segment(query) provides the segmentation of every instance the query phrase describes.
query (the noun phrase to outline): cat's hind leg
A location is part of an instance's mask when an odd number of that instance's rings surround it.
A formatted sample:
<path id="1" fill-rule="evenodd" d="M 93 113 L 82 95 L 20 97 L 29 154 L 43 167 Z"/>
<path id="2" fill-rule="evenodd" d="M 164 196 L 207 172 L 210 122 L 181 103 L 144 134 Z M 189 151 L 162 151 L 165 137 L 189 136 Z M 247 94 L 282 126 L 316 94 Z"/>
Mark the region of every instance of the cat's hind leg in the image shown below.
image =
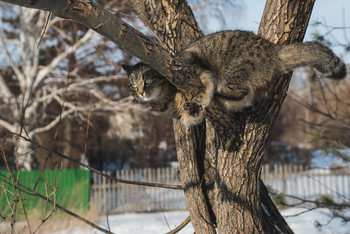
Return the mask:
<path id="1" fill-rule="evenodd" d="M 226 110 L 236 112 L 238 112 L 248 108 L 252 108 L 253 104 L 254 96 L 254 92 L 247 87 L 240 85 L 228 84 L 223 88 L 221 93 L 214 94 L 216 95 L 215 96 L 216 100 L 224 106 Z"/>

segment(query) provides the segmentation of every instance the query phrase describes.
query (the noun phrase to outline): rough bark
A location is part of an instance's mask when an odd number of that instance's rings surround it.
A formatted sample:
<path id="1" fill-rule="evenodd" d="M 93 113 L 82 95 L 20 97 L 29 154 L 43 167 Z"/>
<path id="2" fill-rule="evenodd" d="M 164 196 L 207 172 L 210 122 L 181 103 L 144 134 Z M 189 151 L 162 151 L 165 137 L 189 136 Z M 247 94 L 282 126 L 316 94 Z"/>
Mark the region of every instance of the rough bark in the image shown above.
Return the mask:
<path id="1" fill-rule="evenodd" d="M 195 39 L 203 36 L 203 35 L 194 18 L 191 8 L 187 5 L 186 1 L 173 1 L 163 0 L 159 1 L 149 0 L 138 1 L 132 0 L 131 3 L 136 13 L 146 26 L 152 29 L 156 33 L 158 37 L 165 46 L 175 53 L 179 51 Z M 157 14 L 157 17 L 154 17 L 153 13 Z"/>
<path id="2" fill-rule="evenodd" d="M 291 233 L 291 231 L 268 196 L 267 192 L 260 179 L 261 159 L 271 129 L 284 99 L 289 82 L 289 77 L 284 77 L 271 88 L 270 97 L 256 108 L 253 112 L 229 115 L 221 110 L 214 102 L 208 110 L 206 126 L 202 125 L 186 128 L 175 122 L 175 129 L 181 173 L 181 177 L 193 225 L 197 233 L 230 233 Z M 185 1 L 173 0 L 145 0 L 143 5 L 134 1 L 134 5 L 138 13 L 148 26 L 152 27 L 169 48 L 175 52 L 200 35 L 200 31 Z M 276 1 L 268 0 L 266 6 L 259 32 L 273 42 L 284 43 L 299 41 L 303 38 L 310 15 L 314 0 L 286 0 Z M 197 79 L 188 80 L 190 74 L 182 68 L 180 63 L 173 67 L 168 66 L 172 61 L 168 59 L 162 62 L 162 68 L 167 67 L 162 73 L 171 77 L 175 75 L 168 70 L 173 68 L 183 74 L 179 79 L 172 82 L 180 87 L 192 87 L 192 81 Z M 151 61 L 148 53 L 156 51 L 147 48 L 150 44 L 141 36 L 135 41 L 142 41 L 143 46 L 134 54 L 157 67 L 158 59 Z M 111 39 L 115 38 L 115 32 L 125 33 L 125 28 L 115 27 L 106 28 L 94 23 L 88 26 Z M 78 9 L 73 8 L 74 14 L 68 17 L 74 20 L 87 17 L 84 11 L 92 11 L 93 17 L 102 15 L 95 14 L 94 9 L 88 8 L 82 3 L 88 1 L 76 1 Z M 125 41 L 118 42 L 121 45 L 127 45 L 126 49 L 131 50 L 132 45 Z M 102 20 L 109 21 L 111 16 L 106 15 Z M 165 18 L 165 22 L 151 20 Z M 182 20 L 186 13 L 186 22 Z M 154 56 L 165 53 L 161 51 Z M 17 0 L 8 2 L 24 2 Z M 103 25 L 107 22 L 100 21 Z M 131 34 L 136 33 L 131 30 Z M 39 0 L 34 2 L 43 2 Z"/>

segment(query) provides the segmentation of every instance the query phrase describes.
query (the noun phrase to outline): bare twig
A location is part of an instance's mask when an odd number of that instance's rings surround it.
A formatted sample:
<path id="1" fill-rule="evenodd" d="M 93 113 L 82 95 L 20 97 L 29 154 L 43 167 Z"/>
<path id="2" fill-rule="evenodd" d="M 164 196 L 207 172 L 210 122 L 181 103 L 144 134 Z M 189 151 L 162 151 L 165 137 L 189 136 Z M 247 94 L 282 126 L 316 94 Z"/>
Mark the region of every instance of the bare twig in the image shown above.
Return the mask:
<path id="1" fill-rule="evenodd" d="M 59 178 L 57 180 L 56 176 L 57 172 L 57 168 L 56 166 L 55 177 L 55 185 L 53 189 L 50 185 L 47 177 L 46 179 L 43 173 L 43 175 L 45 179 L 45 183 L 46 195 L 47 199 L 45 203 L 45 206 L 42 220 L 40 224 L 33 233 L 37 232 L 42 225 L 50 218 L 51 218 L 57 206 L 56 199 L 56 193 L 58 188 Z M 46 213 L 49 201 L 52 196 L 54 197 L 53 200 L 53 206 L 51 209 L 51 210 L 47 216 Z M 59 177 L 60 177 L 62 170 L 62 164 L 61 164 L 59 173 Z M 48 194 L 48 187 L 49 185 L 49 189 L 52 191 L 51 194 Z"/>
<path id="2" fill-rule="evenodd" d="M 311 207 L 313 208 L 309 208 L 305 210 L 295 214 L 291 215 L 288 215 L 282 216 L 287 219 L 287 218 L 292 217 L 296 217 L 311 211 L 314 210 L 318 209 L 320 207 Z"/>
<path id="3" fill-rule="evenodd" d="M 56 208 L 57 208 L 79 220 L 80 220 L 94 228 L 104 233 L 113 233 L 109 231 L 102 228 L 95 224 L 76 214 L 72 212 L 57 204 L 56 203 Z M 18 187 L 22 190 L 28 192 L 52 204 L 54 204 L 54 201 L 50 200 L 49 198 L 44 196 L 37 192 L 19 183 L 18 182 Z M 11 185 L 10 179 L 4 175 L 0 173 L 0 176 L 2 180 L 6 183 Z"/>
<path id="4" fill-rule="evenodd" d="M 350 208 L 350 204 L 348 203 L 333 203 L 330 205 L 317 200 L 313 200 L 303 199 L 303 198 L 291 195 L 283 195 L 286 197 L 301 201 L 299 203 L 287 204 L 289 203 L 284 203 L 285 206 L 290 207 L 301 207 L 299 206 L 306 203 L 310 203 L 315 205 L 314 207 L 306 208 L 306 210 L 297 213 L 292 215 L 287 215 L 283 216 L 286 218 L 291 217 L 296 217 L 311 211 L 314 210 L 321 208 L 325 208 L 329 210 L 332 214 L 333 216 L 330 221 L 326 224 L 322 224 L 321 226 L 325 226 L 326 225 L 336 217 L 340 218 L 345 222 L 350 221 L 350 217 L 346 217 L 346 216 L 337 211 L 340 209 L 346 208 L 344 207 Z"/>
<path id="5" fill-rule="evenodd" d="M 95 45 L 93 45 L 95 49 L 106 61 L 119 68 L 120 69 L 121 69 L 123 68 L 119 65 L 108 59 Z"/>
<path id="6" fill-rule="evenodd" d="M 317 182 L 321 185 L 323 186 L 330 191 L 338 195 L 339 196 L 340 196 L 350 201 L 350 197 L 345 196 L 345 195 L 338 192 L 329 187 L 325 184 L 323 183 L 319 180 L 313 177 L 309 176 L 307 176 Z"/>
<path id="7" fill-rule="evenodd" d="M 189 223 L 191 219 L 189 215 L 181 224 L 174 229 L 167 233 L 165 234 L 173 234 L 177 233 L 181 230 Z"/>
<path id="8" fill-rule="evenodd" d="M 182 186 L 180 185 L 171 185 L 158 183 L 144 182 L 127 180 L 116 178 L 113 177 L 95 169 L 86 164 L 83 163 L 69 157 L 65 155 L 54 151 L 49 149 L 46 147 L 39 144 L 32 140 L 28 139 L 28 138 L 15 133 L 10 133 L 24 140 L 29 142 L 36 147 L 38 147 L 65 159 L 66 159 L 80 165 L 81 166 L 87 168 L 95 173 L 107 178 L 112 181 L 128 184 L 138 185 L 141 186 L 158 187 L 162 188 L 179 190 L 183 190 Z"/>
<path id="9" fill-rule="evenodd" d="M 47 28 L 48 24 L 48 23 L 50 20 L 52 13 L 53 12 L 49 12 L 47 18 L 44 28 L 41 35 L 40 39 L 38 43 L 37 48 L 38 49 L 41 42 L 43 38 Z"/>

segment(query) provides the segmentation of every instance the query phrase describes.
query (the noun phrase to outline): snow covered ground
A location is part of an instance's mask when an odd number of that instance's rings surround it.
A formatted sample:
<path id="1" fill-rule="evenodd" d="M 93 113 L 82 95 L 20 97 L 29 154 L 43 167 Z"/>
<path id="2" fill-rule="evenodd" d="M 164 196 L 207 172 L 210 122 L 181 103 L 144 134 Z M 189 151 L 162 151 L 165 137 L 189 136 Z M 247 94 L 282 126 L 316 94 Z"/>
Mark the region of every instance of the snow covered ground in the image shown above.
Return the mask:
<path id="1" fill-rule="evenodd" d="M 169 212 L 146 213 L 110 215 L 108 218 L 108 224 L 106 216 L 98 218 L 93 222 L 108 230 L 108 226 L 113 233 L 124 234 L 163 234 L 168 232 L 176 227 L 188 217 L 188 211 L 173 211 Z M 331 213 L 326 209 L 318 209 L 296 216 L 292 216 L 306 210 L 302 208 L 289 208 L 281 212 L 283 216 L 290 216 L 285 219 L 296 234 L 350 234 L 350 223 L 344 223 L 338 218 L 331 220 Z M 37 233 L 54 234 L 100 234 L 101 232 L 73 218 L 58 219 L 57 217 L 49 220 L 50 224 L 46 224 L 39 229 Z M 15 233 L 28 233 L 28 230 L 24 228 L 25 222 L 21 221 L 16 223 Z M 194 234 L 194 229 L 190 223 L 178 233 L 183 234 Z M 0 233 L 3 234 L 9 233 L 10 223 L 0 223 Z M 316 227 L 315 222 L 322 224 L 327 224 L 320 229 Z M 36 227 L 36 225 L 32 225 L 32 232 Z M 350 209 L 345 215 L 350 216 Z"/>
<path id="2" fill-rule="evenodd" d="M 299 216 L 291 217 L 286 217 L 286 221 L 290 226 L 293 231 L 297 234 L 317 234 L 321 233 L 328 234 L 350 234 L 350 222 L 344 223 L 338 218 L 331 220 L 331 214 L 328 209 L 318 209 L 303 214 Z M 281 212 L 283 216 L 288 216 L 297 214 L 306 210 L 302 208 L 289 208 Z M 315 224 L 317 222 L 321 224 L 326 224 L 330 222 L 329 224 L 324 226 L 321 229 L 317 228 Z M 345 214 L 350 217 L 350 210 Z"/>
<path id="3" fill-rule="evenodd" d="M 185 211 L 175 211 L 171 212 L 167 212 L 130 214 L 112 215 L 108 218 L 110 229 L 112 232 L 122 234 L 163 234 L 168 232 L 174 228 L 187 218 L 189 212 Z M 286 219 L 293 231 L 297 234 L 350 234 L 350 223 L 345 224 L 339 219 L 334 219 L 327 225 L 319 229 L 315 225 L 316 221 L 322 224 L 328 223 L 331 220 L 329 211 L 325 209 L 318 209 L 293 217 L 289 217 Z M 81 227 L 68 230 L 62 230 L 58 232 L 51 232 L 57 234 L 69 233 L 73 234 L 88 233 L 92 233 L 96 234 L 101 232 L 84 227 Z M 304 208 L 290 208 L 282 211 L 283 216 L 287 216 L 294 215 L 304 211 Z M 193 234 L 194 230 L 191 224 L 188 224 L 184 229 L 179 232 L 181 234 Z M 106 217 L 101 217 L 99 220 L 99 225 L 107 229 L 107 221 Z M 350 211 L 348 211 L 346 215 L 350 215 Z"/>

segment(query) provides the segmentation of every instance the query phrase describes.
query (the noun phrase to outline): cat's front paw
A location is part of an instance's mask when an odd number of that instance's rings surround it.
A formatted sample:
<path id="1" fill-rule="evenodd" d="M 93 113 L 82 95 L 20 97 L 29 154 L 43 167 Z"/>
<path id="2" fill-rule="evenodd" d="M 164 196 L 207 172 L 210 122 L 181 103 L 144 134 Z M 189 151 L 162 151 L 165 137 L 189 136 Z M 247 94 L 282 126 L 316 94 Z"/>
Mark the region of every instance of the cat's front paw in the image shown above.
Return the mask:
<path id="1" fill-rule="evenodd" d="M 183 109 L 181 113 L 181 122 L 185 125 L 194 125 L 198 124 L 202 121 L 204 113 L 204 108 L 196 103 L 191 102 L 187 102 L 183 105 Z"/>
<path id="2" fill-rule="evenodd" d="M 203 109 L 201 106 L 196 103 L 192 102 L 186 102 L 183 106 L 183 110 L 187 111 L 190 115 L 197 115 L 198 112 Z"/>

